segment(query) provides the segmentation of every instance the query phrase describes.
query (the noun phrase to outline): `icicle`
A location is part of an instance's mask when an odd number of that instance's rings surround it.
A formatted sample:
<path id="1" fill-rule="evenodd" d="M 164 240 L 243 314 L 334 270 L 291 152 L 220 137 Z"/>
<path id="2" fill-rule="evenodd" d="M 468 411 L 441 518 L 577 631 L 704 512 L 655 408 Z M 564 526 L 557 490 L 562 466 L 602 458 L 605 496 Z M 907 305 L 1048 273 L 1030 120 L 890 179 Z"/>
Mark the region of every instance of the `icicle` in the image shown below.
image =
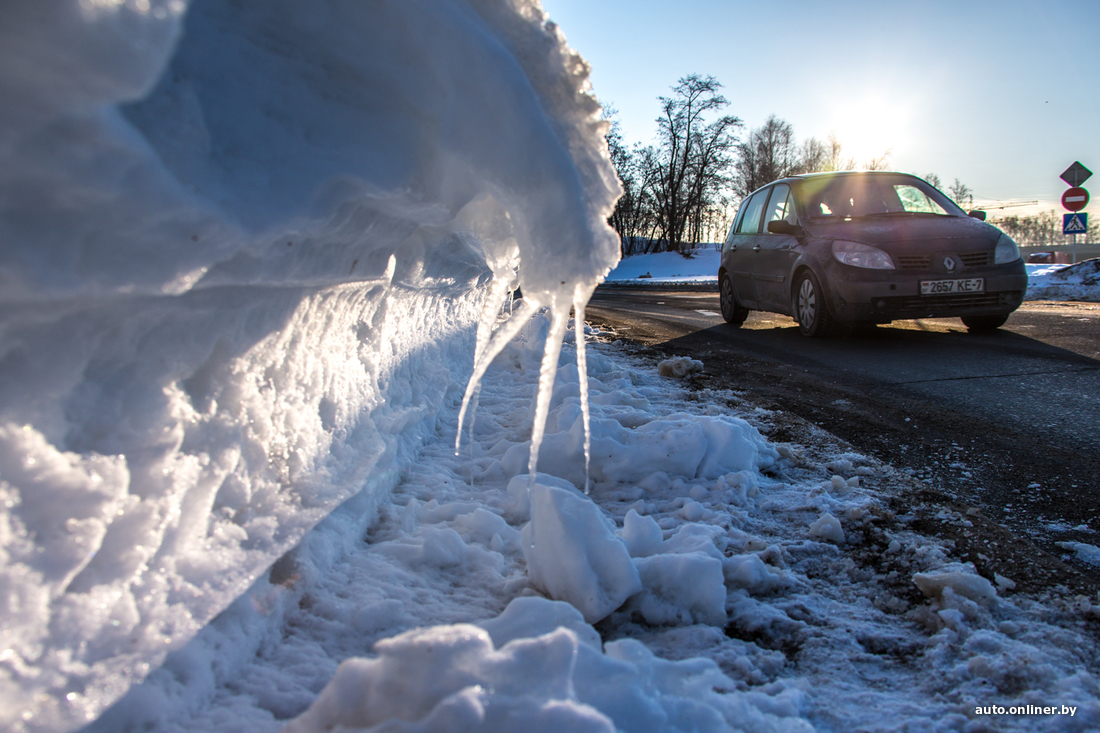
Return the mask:
<path id="1" fill-rule="evenodd" d="M 562 343 L 568 324 L 569 310 L 556 303 L 551 306 L 551 326 L 547 336 L 540 370 L 536 408 L 532 433 L 529 462 L 528 466 L 530 478 L 529 486 L 534 486 L 539 451 L 545 430 L 545 426 L 549 411 Z"/>
<path id="2" fill-rule="evenodd" d="M 511 318 L 500 325 L 490 338 L 485 338 L 485 344 L 479 355 L 475 355 L 474 368 L 466 389 L 459 415 L 456 437 L 455 455 L 459 455 L 461 434 L 465 416 L 474 395 L 479 389 L 481 380 L 493 360 L 538 310 L 538 304 L 525 298 Z M 478 341 L 482 340 L 479 326 Z"/>
<path id="3" fill-rule="evenodd" d="M 498 277 L 493 278 L 477 327 L 474 360 L 475 365 L 479 363 L 488 345 L 494 326 L 503 304 L 508 305 L 511 316 L 512 279 Z M 472 393 L 469 384 L 465 395 L 456 433 L 455 452 L 456 456 L 460 453 L 461 434 L 465 412 L 472 406 L 471 418 L 469 428 L 472 443 L 474 421 L 480 390 L 480 380 L 476 381 L 470 380 L 473 387 Z"/>
<path id="4" fill-rule="evenodd" d="M 493 331 L 497 319 L 504 304 L 510 305 L 511 285 L 511 280 L 495 276 L 490 287 L 490 291 L 484 304 L 477 328 L 474 359 L 475 363 L 479 361 L 485 350 Z"/>
<path id="5" fill-rule="evenodd" d="M 578 375 L 579 381 L 584 439 L 583 443 L 585 468 L 585 480 L 584 493 L 589 495 L 590 487 L 590 470 L 591 448 L 590 415 L 586 354 L 584 316 L 587 299 L 577 298 L 573 304 L 574 312 L 574 326 Z"/>

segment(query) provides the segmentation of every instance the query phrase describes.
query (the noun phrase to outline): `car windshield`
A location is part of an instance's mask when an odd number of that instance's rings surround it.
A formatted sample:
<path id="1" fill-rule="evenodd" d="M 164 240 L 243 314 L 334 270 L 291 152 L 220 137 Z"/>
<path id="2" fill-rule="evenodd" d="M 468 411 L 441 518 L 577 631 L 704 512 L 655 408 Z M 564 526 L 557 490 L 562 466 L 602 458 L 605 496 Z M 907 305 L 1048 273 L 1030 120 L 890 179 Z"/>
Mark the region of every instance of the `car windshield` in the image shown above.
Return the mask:
<path id="1" fill-rule="evenodd" d="M 800 195 L 804 211 L 813 221 L 846 220 L 884 216 L 963 216 L 964 212 L 937 190 L 921 180 L 904 176 L 876 175 L 864 174 L 806 179 L 800 186 Z"/>

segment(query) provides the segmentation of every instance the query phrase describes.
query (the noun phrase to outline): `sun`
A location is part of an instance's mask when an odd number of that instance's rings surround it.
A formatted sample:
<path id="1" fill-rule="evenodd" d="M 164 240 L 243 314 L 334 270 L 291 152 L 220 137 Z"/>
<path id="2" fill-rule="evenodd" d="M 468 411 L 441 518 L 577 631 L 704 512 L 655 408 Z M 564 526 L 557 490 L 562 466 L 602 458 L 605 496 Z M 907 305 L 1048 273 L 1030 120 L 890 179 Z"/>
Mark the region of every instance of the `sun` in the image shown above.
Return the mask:
<path id="1" fill-rule="evenodd" d="M 897 153 L 905 148 L 909 134 L 910 113 L 907 105 L 880 94 L 868 94 L 836 104 L 829 117 L 831 122 L 830 131 L 841 144 L 841 158 L 845 161 L 853 160 L 856 168 L 865 168 L 874 161 L 885 162 L 885 168 L 892 168 Z"/>

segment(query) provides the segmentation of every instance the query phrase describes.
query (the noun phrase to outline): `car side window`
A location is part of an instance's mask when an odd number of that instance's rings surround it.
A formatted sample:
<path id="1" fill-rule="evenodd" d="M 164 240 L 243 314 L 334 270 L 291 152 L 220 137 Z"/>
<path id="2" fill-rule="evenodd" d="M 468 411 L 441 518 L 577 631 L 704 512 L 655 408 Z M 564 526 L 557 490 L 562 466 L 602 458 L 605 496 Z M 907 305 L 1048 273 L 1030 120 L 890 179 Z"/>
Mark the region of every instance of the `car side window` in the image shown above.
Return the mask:
<path id="1" fill-rule="evenodd" d="M 769 190 L 763 190 L 753 195 L 743 207 L 745 211 L 737 230 L 737 234 L 756 234 L 760 232 L 760 224 L 761 214 L 767 199 Z"/>
<path id="2" fill-rule="evenodd" d="M 740 223 L 744 216 L 748 199 L 748 197 L 741 202 L 732 224 L 726 237 L 723 251 L 730 246 L 731 241 L 738 231 Z"/>
<path id="3" fill-rule="evenodd" d="M 792 224 L 797 224 L 797 218 L 794 210 L 793 201 L 789 185 L 779 184 L 774 187 L 770 198 L 765 223 L 765 232 L 767 222 L 784 220 Z"/>
<path id="4" fill-rule="evenodd" d="M 940 215 L 947 215 L 947 211 L 918 188 L 914 186 L 895 183 L 894 188 L 899 200 L 902 210 L 906 212 L 939 214 Z"/>

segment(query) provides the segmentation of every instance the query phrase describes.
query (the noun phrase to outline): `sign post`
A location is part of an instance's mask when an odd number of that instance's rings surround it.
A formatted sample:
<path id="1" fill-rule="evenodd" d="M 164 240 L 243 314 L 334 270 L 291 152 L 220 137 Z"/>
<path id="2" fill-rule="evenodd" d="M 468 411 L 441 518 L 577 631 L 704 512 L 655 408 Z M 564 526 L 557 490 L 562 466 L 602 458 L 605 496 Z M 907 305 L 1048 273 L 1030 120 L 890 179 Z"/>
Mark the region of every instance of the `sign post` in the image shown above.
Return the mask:
<path id="1" fill-rule="evenodd" d="M 1087 206 L 1089 199 L 1088 191 L 1080 186 L 1093 174 L 1077 160 L 1061 174 L 1060 178 L 1071 186 L 1062 196 L 1062 205 L 1071 213 L 1063 216 L 1063 234 L 1073 234 L 1073 263 L 1076 264 L 1077 256 L 1077 234 L 1082 233 L 1086 234 L 1086 243 L 1088 230 L 1086 213 L 1078 213 Z"/>

